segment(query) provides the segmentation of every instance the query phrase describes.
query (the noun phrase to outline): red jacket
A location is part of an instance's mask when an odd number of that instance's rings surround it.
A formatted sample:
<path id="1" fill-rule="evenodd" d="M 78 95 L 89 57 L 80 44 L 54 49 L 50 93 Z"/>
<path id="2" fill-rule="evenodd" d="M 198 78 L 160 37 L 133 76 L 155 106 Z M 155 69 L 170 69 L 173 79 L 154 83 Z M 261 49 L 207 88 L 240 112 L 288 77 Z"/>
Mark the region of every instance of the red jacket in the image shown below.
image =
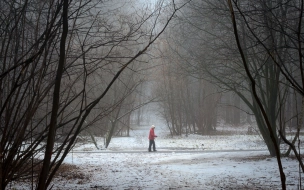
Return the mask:
<path id="1" fill-rule="evenodd" d="M 154 132 L 154 128 L 151 128 L 149 134 L 149 140 L 154 140 L 155 138 L 156 137 L 157 137 Z"/>

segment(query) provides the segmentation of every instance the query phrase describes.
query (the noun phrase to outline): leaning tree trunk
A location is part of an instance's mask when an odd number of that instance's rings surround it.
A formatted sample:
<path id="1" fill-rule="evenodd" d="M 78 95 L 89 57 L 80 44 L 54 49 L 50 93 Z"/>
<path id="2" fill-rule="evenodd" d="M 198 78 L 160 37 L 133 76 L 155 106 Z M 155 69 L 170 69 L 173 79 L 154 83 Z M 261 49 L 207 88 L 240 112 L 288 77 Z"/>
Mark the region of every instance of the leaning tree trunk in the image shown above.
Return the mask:
<path id="1" fill-rule="evenodd" d="M 251 83 L 251 88 L 254 96 L 254 100 L 255 100 L 262 115 L 269 132 L 269 136 L 271 139 L 273 143 L 275 149 L 277 161 L 279 169 L 281 179 L 282 187 L 283 190 L 286 190 L 286 177 L 283 168 L 281 160 L 280 151 L 278 146 L 278 142 L 276 138 L 273 130 L 273 126 L 272 126 L 268 116 L 257 94 L 256 87 L 256 82 L 252 75 L 251 74 L 242 48 L 240 44 L 238 31 L 237 28 L 236 20 L 233 7 L 231 0 L 228 0 L 228 4 L 231 15 L 233 30 L 235 37 L 237 46 L 242 59 L 242 62 L 247 75 Z"/>
<path id="2" fill-rule="evenodd" d="M 40 175 L 37 189 L 42 190 L 46 189 L 46 183 L 47 179 L 50 169 L 50 164 L 53 150 L 57 124 L 57 116 L 59 107 L 60 99 L 60 90 L 61 80 L 63 72 L 65 60 L 65 48 L 66 40 L 68 32 L 68 11 L 69 1 L 67 0 L 63 0 L 62 21 L 63 19 L 62 26 L 63 27 L 60 45 L 60 54 L 55 83 L 53 97 L 53 104 L 50 123 L 45 153 L 43 164 Z"/>
<path id="3" fill-rule="evenodd" d="M 253 110 L 256 120 L 257 125 L 264 141 L 267 147 L 271 157 L 272 155 L 273 157 L 277 155 L 276 150 L 276 148 L 271 138 L 270 137 L 270 133 L 265 123 L 263 116 L 259 110 L 259 109 L 255 103 L 254 102 Z M 274 134 L 274 139 L 275 137 L 277 144 L 278 142 L 278 138 L 276 130 L 275 129 L 274 131 L 272 127 L 272 133 Z M 270 123 L 274 123 L 272 122 L 270 121 Z M 278 144 L 277 145 L 278 147 Z"/>

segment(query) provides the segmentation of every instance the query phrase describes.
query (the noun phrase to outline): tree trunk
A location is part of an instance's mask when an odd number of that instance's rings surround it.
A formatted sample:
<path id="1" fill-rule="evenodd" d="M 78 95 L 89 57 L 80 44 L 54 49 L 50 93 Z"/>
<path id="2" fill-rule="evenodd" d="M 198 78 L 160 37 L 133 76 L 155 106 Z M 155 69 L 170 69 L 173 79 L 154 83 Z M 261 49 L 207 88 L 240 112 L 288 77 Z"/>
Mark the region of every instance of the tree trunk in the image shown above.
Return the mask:
<path id="1" fill-rule="evenodd" d="M 114 132 L 114 130 L 116 126 L 116 119 L 115 121 L 111 121 L 111 127 L 109 131 L 106 135 L 106 143 L 105 147 L 107 148 L 108 147 Z"/>
<path id="2" fill-rule="evenodd" d="M 54 141 L 56 133 L 57 121 L 57 115 L 59 107 L 60 95 L 60 90 L 61 80 L 63 72 L 65 60 L 65 47 L 66 39 L 68 32 L 68 0 L 63 0 L 63 8 L 62 13 L 63 25 L 62 23 L 63 28 L 60 45 L 60 56 L 57 71 L 55 82 L 53 97 L 53 104 L 49 129 L 46 148 L 45 153 L 43 164 L 40 175 L 39 179 L 38 188 L 36 188 L 40 190 L 44 190 L 48 187 L 46 187 L 46 183 L 50 169 L 50 164 L 54 145 Z"/>
<path id="3" fill-rule="evenodd" d="M 228 5 L 230 10 L 233 27 L 233 29 L 235 37 L 239 52 L 241 56 L 243 65 L 246 72 L 247 76 L 249 79 L 251 84 L 251 88 L 253 93 L 254 100 L 256 103 L 258 108 L 262 115 L 269 132 L 269 138 L 270 136 L 272 142 L 275 149 L 276 156 L 280 174 L 282 186 L 282 189 L 285 190 L 286 188 L 286 177 L 283 168 L 281 160 L 280 150 L 278 144 L 278 142 L 275 135 L 273 130 L 274 126 L 271 126 L 271 121 L 269 121 L 269 117 L 266 112 L 257 94 L 256 87 L 256 82 L 252 75 L 251 75 L 245 55 L 242 48 L 240 44 L 239 38 L 236 21 L 233 6 L 231 0 L 228 0 Z"/>
<path id="4" fill-rule="evenodd" d="M 240 115 L 240 97 L 238 95 L 234 95 L 234 104 L 235 108 L 234 106 L 233 117 L 233 124 L 235 125 L 239 125 L 240 123 L 241 118 Z"/>

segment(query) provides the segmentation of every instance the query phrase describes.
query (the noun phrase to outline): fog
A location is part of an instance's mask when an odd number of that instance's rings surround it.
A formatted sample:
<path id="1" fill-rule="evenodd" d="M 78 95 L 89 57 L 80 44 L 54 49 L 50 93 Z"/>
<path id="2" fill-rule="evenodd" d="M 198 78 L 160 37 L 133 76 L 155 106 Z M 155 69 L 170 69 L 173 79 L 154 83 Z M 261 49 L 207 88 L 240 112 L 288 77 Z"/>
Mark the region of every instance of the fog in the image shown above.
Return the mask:
<path id="1" fill-rule="evenodd" d="M 294 155 L 304 172 L 304 168 L 299 153 L 302 146 L 295 146 L 299 141 L 303 124 L 304 96 L 303 48 L 302 23 L 303 4 L 296 1 L 241 1 L 195 1 L 182 0 L 176 1 L 164 0 L 138 1 L 134 0 L 120 1 L 87 0 L 72 2 L 66 0 L 58 1 L 41 1 L 31 0 L 23 2 L 0 2 L 1 13 L 0 18 L 0 62 L 0 150 L 1 162 L 0 167 L 1 189 L 5 189 L 12 181 L 27 178 L 37 182 L 38 189 L 44 189 L 48 187 L 60 165 L 79 139 L 89 137 L 96 146 L 96 138 L 103 137 L 105 149 L 110 146 L 113 137 L 129 137 L 132 129 L 148 125 L 152 123 L 163 126 L 171 137 L 183 137 L 192 134 L 204 136 L 219 135 L 219 126 L 232 126 L 246 131 L 257 133 L 266 145 L 269 155 L 277 158 L 283 190 L 284 188 L 284 173 L 280 157 Z M 289 144 L 287 149 L 281 150 L 279 144 Z"/>

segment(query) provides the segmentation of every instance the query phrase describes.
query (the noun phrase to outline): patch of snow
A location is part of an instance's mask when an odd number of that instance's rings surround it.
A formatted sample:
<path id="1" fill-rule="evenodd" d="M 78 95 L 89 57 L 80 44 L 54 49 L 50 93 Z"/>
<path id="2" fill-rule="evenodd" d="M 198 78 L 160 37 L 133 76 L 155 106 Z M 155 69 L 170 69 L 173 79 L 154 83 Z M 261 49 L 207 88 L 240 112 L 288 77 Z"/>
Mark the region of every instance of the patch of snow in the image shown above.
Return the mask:
<path id="1" fill-rule="evenodd" d="M 131 137 L 114 137 L 106 150 L 97 150 L 95 145 L 86 143 L 77 145 L 70 154 L 69 153 L 64 162 L 68 164 L 76 165 L 80 168 L 78 172 L 84 173 L 87 178 L 83 179 L 68 179 L 56 178 L 52 183 L 54 189 L 152 189 L 252 189 L 281 189 L 280 177 L 276 158 L 271 158 L 265 144 L 258 135 L 237 134 L 237 135 L 204 136 L 193 134 L 187 136 L 177 137 L 170 137 L 168 132 L 164 129 L 156 127 L 155 132 L 158 136 L 156 140 L 156 146 L 159 152 L 148 152 L 148 138 L 149 126 L 146 127 L 135 129 L 131 132 Z M 299 189 L 299 166 L 296 160 L 289 158 L 282 158 L 286 179 L 287 189 Z M 18 184 L 11 188 L 25 189 L 29 186 Z M 99 146 L 103 146 L 104 139 L 95 137 Z"/>

